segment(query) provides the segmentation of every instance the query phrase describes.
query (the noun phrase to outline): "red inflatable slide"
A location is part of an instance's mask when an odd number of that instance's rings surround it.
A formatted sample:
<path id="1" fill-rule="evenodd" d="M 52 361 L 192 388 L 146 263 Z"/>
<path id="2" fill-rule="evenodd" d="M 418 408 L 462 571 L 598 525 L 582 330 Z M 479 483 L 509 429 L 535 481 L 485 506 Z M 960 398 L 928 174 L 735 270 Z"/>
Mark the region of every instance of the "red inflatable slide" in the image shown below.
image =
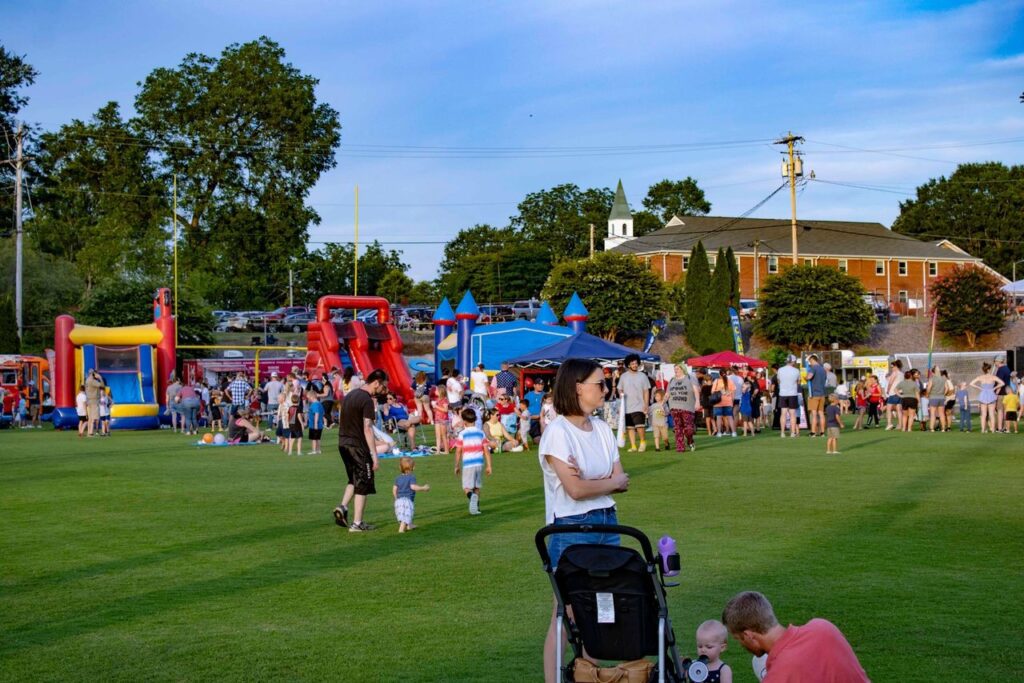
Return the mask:
<path id="1" fill-rule="evenodd" d="M 318 299 L 315 322 L 309 323 L 307 331 L 307 351 L 304 369 L 313 376 L 322 375 L 334 367 L 342 368 L 341 351 L 346 351 L 354 368 L 364 377 L 375 369 L 383 369 L 389 377 L 389 389 L 408 405 L 413 403 L 412 379 L 402 353 L 404 346 L 396 327 L 390 320 L 390 303 L 383 297 L 327 295 Z M 367 323 L 357 320 L 341 323 L 332 322 L 331 309 L 361 309 L 377 309 L 377 323 Z"/>

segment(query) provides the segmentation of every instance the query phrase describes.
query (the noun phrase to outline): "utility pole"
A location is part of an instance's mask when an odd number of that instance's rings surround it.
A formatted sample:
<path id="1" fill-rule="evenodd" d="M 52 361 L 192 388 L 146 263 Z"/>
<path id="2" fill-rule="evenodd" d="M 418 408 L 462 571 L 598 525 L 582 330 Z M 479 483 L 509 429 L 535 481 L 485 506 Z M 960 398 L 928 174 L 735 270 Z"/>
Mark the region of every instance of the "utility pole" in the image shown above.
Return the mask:
<path id="1" fill-rule="evenodd" d="M 793 135 L 790 131 L 787 136 L 778 140 L 773 144 L 786 144 L 788 149 L 788 162 L 784 162 L 784 169 L 783 174 L 789 177 L 792 218 L 791 223 L 792 255 L 792 265 L 798 265 L 798 239 L 796 205 L 796 191 L 795 184 L 797 175 L 802 176 L 802 163 L 794 148 L 795 143 L 804 141 L 803 137 Z"/>
<path id="2" fill-rule="evenodd" d="M 589 255 L 590 259 L 593 259 L 595 251 L 595 226 L 591 223 L 589 226 L 589 238 L 590 242 L 589 247 Z"/>
<path id="3" fill-rule="evenodd" d="M 289 270 L 289 307 L 294 307 L 293 292 L 293 271 L 290 267 Z"/>
<path id="4" fill-rule="evenodd" d="M 747 246 L 752 246 L 754 250 L 754 280 L 753 284 L 754 296 L 755 300 L 758 296 L 759 286 L 759 248 L 761 241 L 760 239 L 756 239 Z"/>
<path id="5" fill-rule="evenodd" d="M 23 153 L 23 142 L 24 132 L 23 125 L 19 124 L 18 130 L 16 134 L 16 156 L 12 161 L 15 171 L 15 208 L 16 256 L 15 308 L 17 333 L 20 345 L 23 340 L 23 236 L 22 213 L 22 174 L 24 162 Z"/>

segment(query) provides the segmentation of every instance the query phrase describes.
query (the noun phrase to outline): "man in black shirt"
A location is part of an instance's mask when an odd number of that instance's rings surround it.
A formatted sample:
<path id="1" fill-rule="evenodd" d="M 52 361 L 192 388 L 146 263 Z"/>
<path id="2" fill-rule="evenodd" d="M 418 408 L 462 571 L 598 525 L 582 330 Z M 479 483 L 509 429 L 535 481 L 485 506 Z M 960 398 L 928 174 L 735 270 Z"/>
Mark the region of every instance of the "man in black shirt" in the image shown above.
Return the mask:
<path id="1" fill-rule="evenodd" d="M 341 405 L 339 424 L 339 453 L 345 465 L 348 481 L 341 503 L 334 510 L 335 521 L 340 526 L 347 526 L 350 532 L 360 532 L 372 530 L 372 526 L 365 523 L 363 517 L 367 495 L 375 494 L 374 472 L 379 468 L 379 463 L 373 429 L 375 421 L 375 409 L 374 396 L 386 391 L 388 380 L 386 373 L 379 368 L 369 373 L 362 385 L 345 396 Z M 351 522 L 348 515 L 348 504 L 355 497 Z"/>

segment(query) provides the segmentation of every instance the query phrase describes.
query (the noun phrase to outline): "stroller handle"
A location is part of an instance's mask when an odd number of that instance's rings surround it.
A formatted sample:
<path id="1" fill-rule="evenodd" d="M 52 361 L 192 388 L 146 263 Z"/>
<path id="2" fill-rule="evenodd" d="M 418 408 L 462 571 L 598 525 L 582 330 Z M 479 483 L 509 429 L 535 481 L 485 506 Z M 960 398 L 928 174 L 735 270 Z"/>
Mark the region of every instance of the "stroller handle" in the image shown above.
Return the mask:
<path id="1" fill-rule="evenodd" d="M 655 559 L 650 541 L 646 535 L 640 530 L 630 526 L 597 524 L 565 525 L 556 525 L 552 524 L 542 528 L 535 534 L 535 544 L 545 567 L 550 568 L 550 556 L 544 540 L 549 536 L 564 533 L 610 533 L 628 536 L 639 542 L 645 559 L 648 563 L 654 563 Z"/>

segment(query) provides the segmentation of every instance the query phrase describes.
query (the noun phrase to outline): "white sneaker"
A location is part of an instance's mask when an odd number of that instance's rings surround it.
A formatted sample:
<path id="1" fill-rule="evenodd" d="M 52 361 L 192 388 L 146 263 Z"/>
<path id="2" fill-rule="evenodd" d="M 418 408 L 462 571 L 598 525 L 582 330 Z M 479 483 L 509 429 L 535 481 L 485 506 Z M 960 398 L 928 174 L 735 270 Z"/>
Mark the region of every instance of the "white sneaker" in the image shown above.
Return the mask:
<path id="1" fill-rule="evenodd" d="M 474 515 L 480 514 L 479 507 L 479 499 L 478 494 L 474 493 L 470 495 L 469 508 L 469 514 Z"/>
<path id="2" fill-rule="evenodd" d="M 523 452 L 524 450 L 523 445 L 518 445 L 520 446 L 513 447 L 510 452 Z"/>
<path id="3" fill-rule="evenodd" d="M 736 432 L 732 432 L 730 436 L 734 438 L 737 437 L 737 433 Z"/>
<path id="4" fill-rule="evenodd" d="M 780 435 L 781 438 L 786 438 L 786 436 L 787 436 L 785 432 L 781 432 Z"/>

